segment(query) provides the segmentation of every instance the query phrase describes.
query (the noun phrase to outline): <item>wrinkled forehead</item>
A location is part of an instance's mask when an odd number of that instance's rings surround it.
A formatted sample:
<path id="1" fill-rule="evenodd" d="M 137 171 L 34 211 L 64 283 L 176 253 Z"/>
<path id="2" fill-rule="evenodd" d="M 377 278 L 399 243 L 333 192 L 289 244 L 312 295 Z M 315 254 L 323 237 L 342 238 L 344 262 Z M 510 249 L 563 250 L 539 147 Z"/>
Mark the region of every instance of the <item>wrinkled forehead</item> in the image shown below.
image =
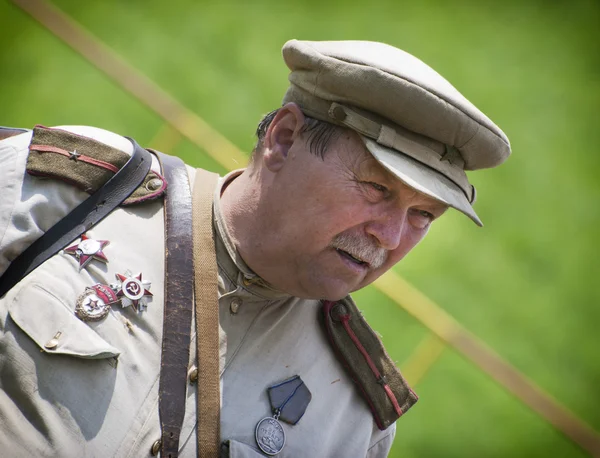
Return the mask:
<path id="1" fill-rule="evenodd" d="M 393 177 L 384 167 L 383 168 L 368 149 L 365 144 L 361 139 L 358 133 L 351 129 L 346 127 L 335 126 L 336 129 L 340 129 L 339 135 L 336 136 L 330 144 L 326 154 L 332 154 L 336 155 L 337 159 L 343 162 L 357 172 L 370 173 L 378 172 Z"/>

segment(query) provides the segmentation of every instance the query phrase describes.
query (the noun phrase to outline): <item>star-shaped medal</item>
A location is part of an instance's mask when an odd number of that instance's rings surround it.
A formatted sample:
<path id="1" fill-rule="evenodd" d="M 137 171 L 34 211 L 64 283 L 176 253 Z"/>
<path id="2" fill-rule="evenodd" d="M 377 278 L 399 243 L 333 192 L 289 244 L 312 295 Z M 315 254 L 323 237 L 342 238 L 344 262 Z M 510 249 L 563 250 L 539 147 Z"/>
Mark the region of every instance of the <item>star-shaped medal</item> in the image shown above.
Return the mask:
<path id="1" fill-rule="evenodd" d="M 91 261 L 93 259 L 106 263 L 109 261 L 103 252 L 103 248 L 109 244 L 110 242 L 106 240 L 97 240 L 90 238 L 83 234 L 80 242 L 64 249 L 64 252 L 75 257 L 79 260 L 79 270 L 86 267 Z"/>
<path id="2" fill-rule="evenodd" d="M 116 286 L 117 296 L 120 298 L 122 307 L 126 307 L 132 305 L 137 312 L 143 312 L 147 307 L 147 302 L 154 295 L 148 290 L 152 284 L 148 281 L 142 281 L 142 274 L 140 273 L 134 277 L 128 270 L 124 275 L 120 274 L 116 274 L 116 277 L 119 282 Z"/>

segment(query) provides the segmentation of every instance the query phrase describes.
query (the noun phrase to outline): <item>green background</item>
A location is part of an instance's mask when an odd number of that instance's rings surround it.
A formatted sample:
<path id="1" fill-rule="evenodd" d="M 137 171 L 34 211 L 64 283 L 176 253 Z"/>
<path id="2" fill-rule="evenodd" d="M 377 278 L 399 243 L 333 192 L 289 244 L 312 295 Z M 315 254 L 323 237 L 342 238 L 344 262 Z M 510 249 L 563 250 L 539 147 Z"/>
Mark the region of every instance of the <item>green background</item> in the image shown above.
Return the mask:
<path id="1" fill-rule="evenodd" d="M 287 86 L 287 72 L 279 51 L 286 39 L 361 39 L 387 42 L 414 54 L 440 72 L 505 131 L 512 141 L 513 155 L 503 167 L 469 175 L 479 192 L 476 210 L 486 225 L 482 230 L 454 211 L 435 224 L 427 238 L 395 269 L 543 389 L 595 429 L 600 431 L 600 359 L 599 350 L 598 225 L 600 221 L 600 114 L 600 3 L 593 1 L 518 2 L 376 1 L 237 1 L 91 1 L 57 0 L 55 4 L 247 153 L 254 144 L 253 132 L 261 115 L 277 107 Z M 149 147 L 165 122 L 7 0 L 0 0 L 0 125 L 18 126 L 79 124 L 99 126 L 134 138 Z M 421 400 L 399 423 L 392 457 L 424 457 L 587 456 L 584 452 L 458 354 L 448 348 L 416 387 Z M 385 296 L 370 287 L 356 296 L 371 324 L 382 334 L 392 356 L 401 366 L 429 332 Z M 190 142 L 183 141 L 171 150 L 193 165 L 225 171 Z"/>

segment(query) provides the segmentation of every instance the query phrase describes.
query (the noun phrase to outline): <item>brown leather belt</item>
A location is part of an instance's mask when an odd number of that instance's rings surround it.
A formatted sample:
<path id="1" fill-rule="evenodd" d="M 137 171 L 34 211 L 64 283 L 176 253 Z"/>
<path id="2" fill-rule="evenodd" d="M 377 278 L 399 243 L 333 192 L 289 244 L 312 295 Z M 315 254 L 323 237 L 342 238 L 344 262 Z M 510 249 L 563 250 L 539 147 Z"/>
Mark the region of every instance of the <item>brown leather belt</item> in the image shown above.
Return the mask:
<path id="1" fill-rule="evenodd" d="M 192 199 L 186 167 L 179 158 L 152 151 L 157 154 L 162 164 L 168 186 L 166 194 L 164 211 L 165 215 L 165 295 L 161 367 L 159 386 L 159 412 L 162 432 L 161 443 L 161 457 L 177 458 L 180 434 L 185 412 L 187 377 L 193 308 L 194 273 L 193 265 L 192 218 Z"/>

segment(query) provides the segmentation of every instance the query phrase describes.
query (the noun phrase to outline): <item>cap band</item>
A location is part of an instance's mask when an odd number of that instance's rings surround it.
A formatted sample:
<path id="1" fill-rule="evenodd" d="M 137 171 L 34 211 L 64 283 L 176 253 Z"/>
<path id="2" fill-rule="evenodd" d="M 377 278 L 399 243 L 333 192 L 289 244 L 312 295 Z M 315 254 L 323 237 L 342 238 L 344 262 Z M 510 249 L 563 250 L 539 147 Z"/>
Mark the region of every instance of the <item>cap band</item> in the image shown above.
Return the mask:
<path id="1" fill-rule="evenodd" d="M 464 161 L 456 149 L 447 145 L 443 145 L 445 151 L 441 154 L 422 142 L 419 142 L 416 134 L 412 135 L 413 139 L 409 138 L 408 133 L 402 134 L 398 132 L 399 128 L 395 128 L 385 124 L 381 124 L 369 118 L 346 106 L 332 102 L 327 114 L 338 123 L 350 128 L 365 136 L 375 140 L 380 144 L 394 150 L 400 154 L 404 154 L 440 173 L 449 179 L 460 188 L 470 203 L 474 202 L 475 193 L 474 188 L 469 182 L 463 169 Z"/>

